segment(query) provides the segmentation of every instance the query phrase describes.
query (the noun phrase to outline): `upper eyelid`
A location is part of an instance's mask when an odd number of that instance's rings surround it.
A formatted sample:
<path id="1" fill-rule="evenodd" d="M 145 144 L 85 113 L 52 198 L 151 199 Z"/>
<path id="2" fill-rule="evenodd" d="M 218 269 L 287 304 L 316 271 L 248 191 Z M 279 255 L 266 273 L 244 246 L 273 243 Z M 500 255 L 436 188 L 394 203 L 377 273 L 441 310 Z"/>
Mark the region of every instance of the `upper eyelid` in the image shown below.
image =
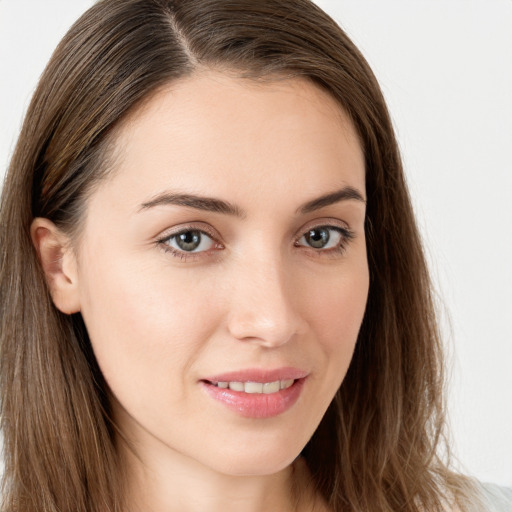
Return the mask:
<path id="1" fill-rule="evenodd" d="M 192 223 L 181 225 L 178 229 L 170 228 L 163 231 L 156 238 L 161 241 L 174 237 L 182 233 L 190 231 L 198 231 L 208 236 L 216 241 L 220 241 L 221 238 L 217 231 L 206 227 L 202 224 L 198 226 Z"/>
<path id="2" fill-rule="evenodd" d="M 306 230 L 311 228 L 324 226 L 327 227 L 343 227 L 349 229 L 350 227 L 348 223 L 339 219 L 329 218 L 319 218 L 321 219 L 316 219 L 307 223 L 303 225 L 302 230 Z"/>
<path id="3" fill-rule="evenodd" d="M 327 218 L 322 219 L 316 219 L 307 223 L 300 228 L 297 232 L 296 239 L 300 239 L 300 237 L 304 236 L 308 231 L 312 229 L 324 227 L 329 228 L 336 229 L 336 228 L 348 231 L 353 234 L 353 230 L 348 223 L 339 219 Z"/>
<path id="4" fill-rule="evenodd" d="M 156 237 L 158 241 L 163 241 L 188 231 L 198 231 L 208 236 L 217 242 L 223 244 L 222 238 L 218 231 L 204 222 L 199 221 L 195 222 L 186 223 L 174 228 L 169 228 L 163 231 Z M 322 219 L 315 219 L 303 225 L 297 230 L 293 236 L 295 240 L 298 240 L 308 232 L 306 231 L 316 228 L 325 227 L 346 229 L 352 231 L 348 223 L 339 219 L 327 218 Z"/>

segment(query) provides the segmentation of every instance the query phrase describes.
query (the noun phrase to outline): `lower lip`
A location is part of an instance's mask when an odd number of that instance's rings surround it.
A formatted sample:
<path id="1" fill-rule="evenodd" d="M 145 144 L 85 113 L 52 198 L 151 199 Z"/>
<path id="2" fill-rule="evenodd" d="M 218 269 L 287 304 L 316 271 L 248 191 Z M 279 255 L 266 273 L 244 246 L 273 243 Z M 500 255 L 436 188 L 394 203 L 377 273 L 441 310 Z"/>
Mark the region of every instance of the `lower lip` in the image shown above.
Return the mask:
<path id="1" fill-rule="evenodd" d="M 208 394 L 231 410 L 243 417 L 252 418 L 269 418 L 277 416 L 283 413 L 292 407 L 298 399 L 301 393 L 305 379 L 301 378 L 296 380 L 292 386 L 274 393 L 268 394 L 255 393 L 253 394 L 221 388 L 207 382 L 202 381 L 201 383 Z"/>

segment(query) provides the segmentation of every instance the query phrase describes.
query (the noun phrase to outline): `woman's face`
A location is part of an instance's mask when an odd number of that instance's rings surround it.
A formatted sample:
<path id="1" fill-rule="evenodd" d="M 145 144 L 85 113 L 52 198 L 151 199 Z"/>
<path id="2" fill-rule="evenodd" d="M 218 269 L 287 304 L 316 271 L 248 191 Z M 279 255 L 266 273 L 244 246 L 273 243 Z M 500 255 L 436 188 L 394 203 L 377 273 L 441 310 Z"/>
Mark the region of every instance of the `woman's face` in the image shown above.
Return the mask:
<path id="1" fill-rule="evenodd" d="M 184 458 L 224 473 L 241 475 L 274 473 L 292 462 L 314 432 L 345 375 L 351 359 L 366 304 L 369 281 L 364 230 L 365 204 L 364 157 L 352 124 L 329 95 L 303 79 L 257 83 L 210 71 L 176 82 L 157 94 L 122 126 L 116 139 L 116 159 L 112 176 L 97 188 L 88 202 L 84 230 L 78 246 L 77 273 L 79 302 L 97 360 L 114 398 L 114 416 L 142 460 L 150 464 L 171 457 Z"/>

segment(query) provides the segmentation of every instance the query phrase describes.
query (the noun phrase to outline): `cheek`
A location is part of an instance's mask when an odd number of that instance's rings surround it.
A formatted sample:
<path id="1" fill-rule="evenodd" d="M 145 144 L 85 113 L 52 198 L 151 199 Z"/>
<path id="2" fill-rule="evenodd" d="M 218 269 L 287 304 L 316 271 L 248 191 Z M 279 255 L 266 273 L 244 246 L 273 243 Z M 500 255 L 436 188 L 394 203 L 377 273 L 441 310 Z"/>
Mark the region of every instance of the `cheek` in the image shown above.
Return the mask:
<path id="1" fill-rule="evenodd" d="M 115 266 L 97 265 L 92 262 L 83 273 L 84 290 L 82 300 L 82 312 L 97 361 L 110 388 L 120 401 L 124 402 L 123 397 L 133 401 L 138 395 L 144 403 L 142 389 L 155 394 L 155 389 L 175 389 L 175 400 L 185 399 L 183 383 L 190 368 L 203 349 L 203 345 L 214 328 L 217 314 L 212 303 L 207 308 L 204 302 L 207 296 L 199 285 L 193 286 L 185 279 L 181 281 L 154 270 L 155 266 L 149 267 L 117 259 Z"/>
<path id="2" fill-rule="evenodd" d="M 317 376 L 323 379 L 321 395 L 326 397 L 327 403 L 331 400 L 344 378 L 350 364 L 365 311 L 368 293 L 369 279 L 367 264 L 365 259 L 361 259 L 355 266 L 351 265 L 334 274 L 330 279 L 322 281 L 327 285 L 319 287 L 309 287 L 308 293 L 303 295 L 307 302 L 306 307 L 309 312 L 309 323 L 313 331 L 322 354 L 321 364 Z"/>
<path id="3" fill-rule="evenodd" d="M 305 297 L 310 314 L 310 322 L 330 350 L 335 351 L 340 349 L 345 343 L 354 344 L 358 334 L 366 306 L 369 282 L 367 266 L 362 266 L 354 271 L 341 272 L 336 276 L 332 276 L 324 286 L 316 287 L 311 287 Z"/>

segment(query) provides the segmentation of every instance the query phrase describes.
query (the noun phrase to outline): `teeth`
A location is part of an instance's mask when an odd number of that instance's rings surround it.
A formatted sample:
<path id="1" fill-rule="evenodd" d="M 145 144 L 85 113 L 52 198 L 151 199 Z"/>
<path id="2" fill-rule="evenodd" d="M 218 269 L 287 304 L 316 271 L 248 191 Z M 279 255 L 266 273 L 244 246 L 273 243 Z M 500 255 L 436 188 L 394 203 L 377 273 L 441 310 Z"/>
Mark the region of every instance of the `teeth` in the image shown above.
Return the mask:
<path id="1" fill-rule="evenodd" d="M 278 381 L 274 381 L 276 382 L 264 383 L 262 386 L 263 390 L 262 388 L 263 393 L 268 394 L 274 393 L 279 391 L 281 389 L 280 386 L 280 382 Z"/>
<path id="2" fill-rule="evenodd" d="M 252 394 L 256 393 L 261 394 L 263 391 L 263 383 L 249 382 L 248 382 L 244 384 L 244 392 Z"/>
<path id="3" fill-rule="evenodd" d="M 230 382 L 229 385 L 229 389 L 236 391 L 244 391 L 244 383 L 240 382 Z"/>
<path id="4" fill-rule="evenodd" d="M 290 379 L 286 380 L 281 380 L 280 383 L 280 388 L 282 389 L 286 389 L 290 387 L 291 387 L 294 382 L 294 379 Z"/>
<path id="5" fill-rule="evenodd" d="M 244 392 L 250 394 L 271 394 L 287 388 L 291 387 L 295 381 L 294 379 L 278 380 L 278 381 L 262 383 L 254 382 L 218 382 L 213 384 L 222 389 L 229 389 L 240 392 Z"/>

